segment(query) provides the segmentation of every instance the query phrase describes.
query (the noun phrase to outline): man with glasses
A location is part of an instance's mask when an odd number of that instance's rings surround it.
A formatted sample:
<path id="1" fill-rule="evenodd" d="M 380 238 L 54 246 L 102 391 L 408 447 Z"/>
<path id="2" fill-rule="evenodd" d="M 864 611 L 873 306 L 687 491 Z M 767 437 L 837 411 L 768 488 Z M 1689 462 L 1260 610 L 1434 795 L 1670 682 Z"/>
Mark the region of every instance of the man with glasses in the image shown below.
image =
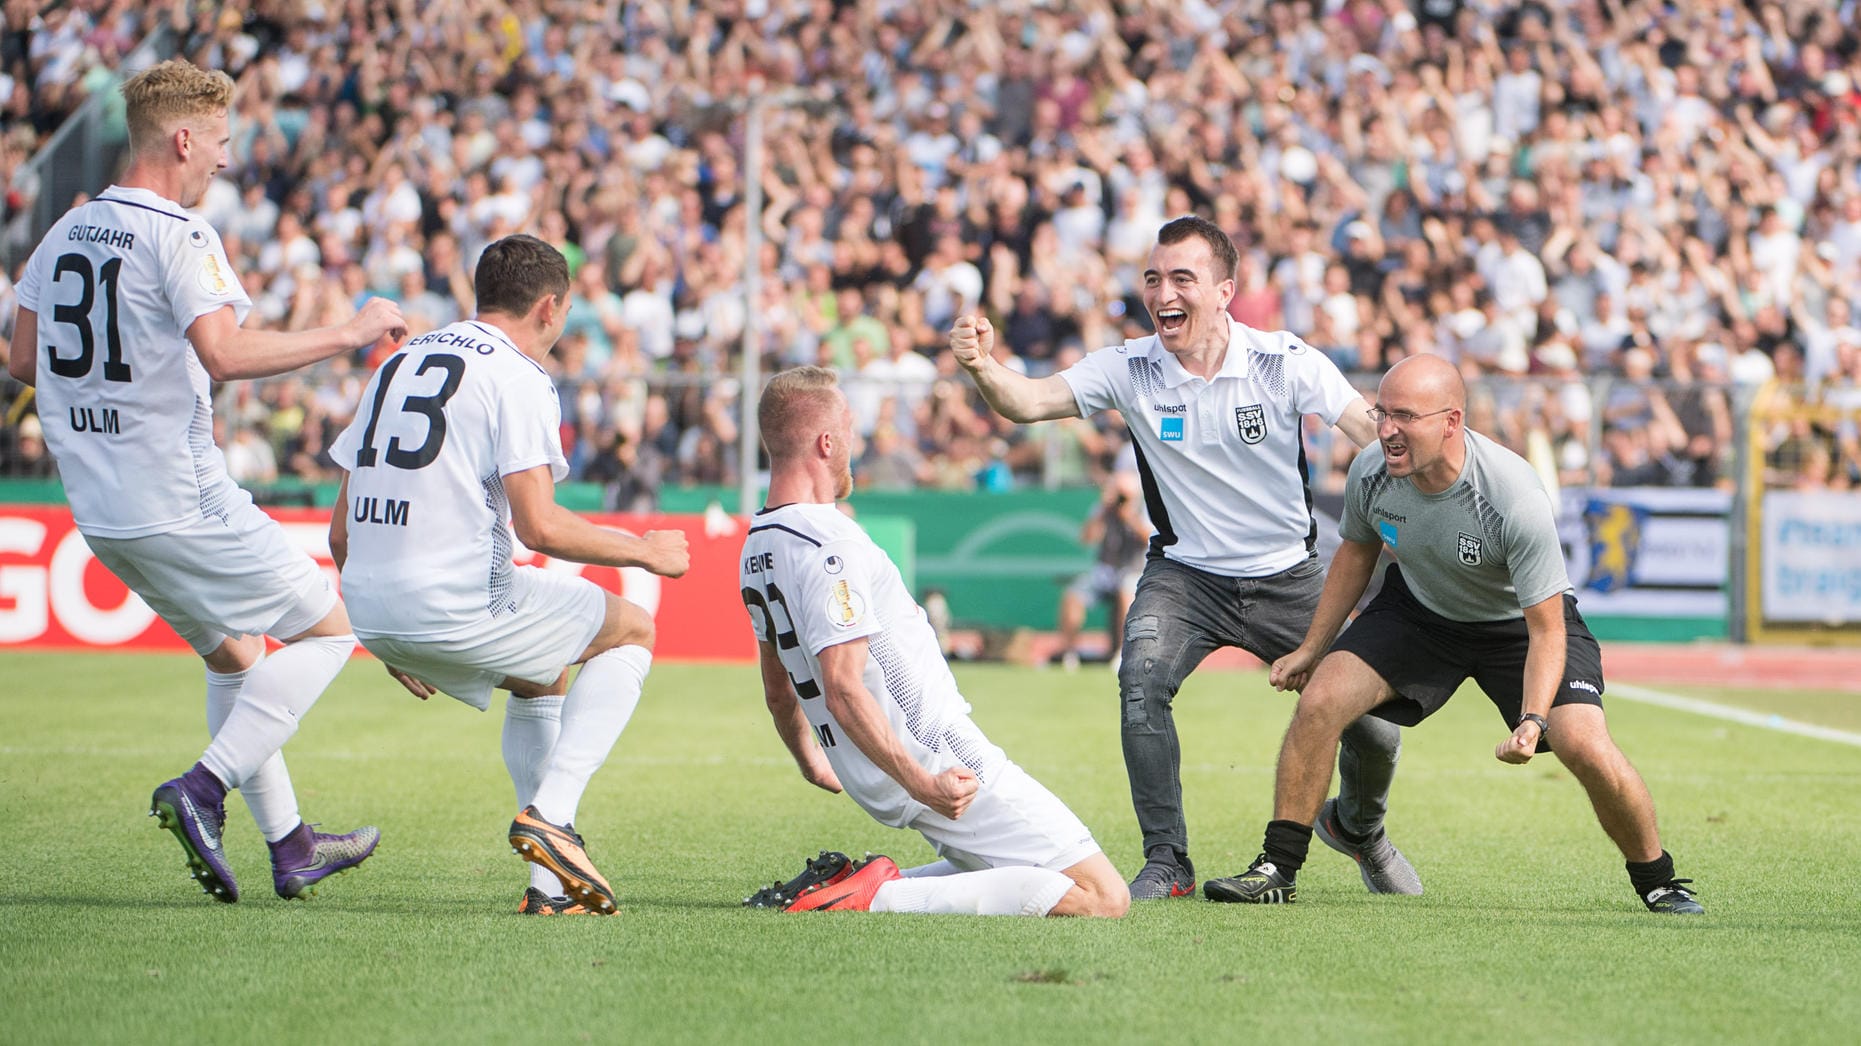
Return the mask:
<path id="1" fill-rule="evenodd" d="M 1275 687 L 1302 691 L 1278 761 L 1274 818 L 1267 826 L 1262 854 L 1245 873 L 1205 884 L 1209 894 L 1248 903 L 1291 903 L 1313 830 L 1309 825 L 1325 796 L 1331 755 L 1344 728 L 1367 714 L 1411 727 L 1440 708 L 1469 676 L 1486 692 L 1512 731 L 1494 750 L 1503 763 L 1525 764 L 1538 752 L 1553 751 L 1584 787 L 1604 830 L 1623 853 L 1633 887 L 1649 911 L 1679 915 L 1704 912 L 1660 844 L 1652 799 L 1641 778 L 1608 734 L 1601 703 L 1603 680 L 1599 647 L 1576 609 L 1549 498 L 1525 459 L 1463 426 L 1466 392 L 1458 371 L 1441 357 L 1422 355 L 1400 361 L 1382 380 L 1375 408 L 1380 446 L 1363 450 L 1349 468 L 1342 539 L 1304 643 L 1271 666 Z M 1396 557 L 1377 596 L 1341 636 L 1338 632 L 1365 589 L 1384 546 Z"/>
<path id="2" fill-rule="evenodd" d="M 1119 673 L 1123 750 L 1147 862 L 1129 886 L 1133 901 L 1188 896 L 1195 892 L 1180 782 L 1181 751 L 1171 705 L 1185 677 L 1214 649 L 1235 645 L 1268 662 L 1294 649 L 1312 617 L 1323 582 L 1301 433 L 1304 415 L 1315 415 L 1363 447 L 1375 436 L 1366 403 L 1328 359 L 1289 333 L 1258 332 L 1233 321 L 1225 310 L 1235 291 L 1236 248 L 1218 225 L 1189 215 L 1161 227 L 1143 275 L 1143 298 L 1157 334 L 1099 350 L 1061 373 L 1033 380 L 993 359 L 994 332 L 985 317 L 960 317 L 951 332 L 951 348 L 993 410 L 1021 424 L 1118 409 L 1131 432 L 1148 512 L 1156 531 L 1125 625 Z M 1419 894 L 1420 878 L 1383 832 L 1383 814 L 1401 743 L 1396 726 L 1367 716 L 1343 731 L 1339 797 L 1313 813 L 1321 839 L 1355 859 L 1371 892 Z M 1331 756 L 1319 770 L 1329 780 Z"/>

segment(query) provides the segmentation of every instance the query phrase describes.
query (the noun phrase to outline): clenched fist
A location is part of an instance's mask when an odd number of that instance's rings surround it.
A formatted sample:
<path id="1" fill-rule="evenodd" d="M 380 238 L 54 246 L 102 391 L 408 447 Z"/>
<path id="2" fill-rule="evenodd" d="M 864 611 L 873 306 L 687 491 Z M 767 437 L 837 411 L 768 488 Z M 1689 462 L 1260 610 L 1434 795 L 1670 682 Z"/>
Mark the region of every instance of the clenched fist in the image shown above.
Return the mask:
<path id="1" fill-rule="evenodd" d="M 992 325 L 986 317 L 978 315 L 958 317 L 950 333 L 949 343 L 957 362 L 967 370 L 978 371 L 984 366 L 992 354 L 994 346 L 994 334 Z"/>
<path id="2" fill-rule="evenodd" d="M 646 547 L 642 552 L 642 566 L 653 573 L 670 578 L 681 577 L 690 567 L 690 557 L 687 535 L 681 530 L 653 530 L 645 533 L 641 539 Z"/>

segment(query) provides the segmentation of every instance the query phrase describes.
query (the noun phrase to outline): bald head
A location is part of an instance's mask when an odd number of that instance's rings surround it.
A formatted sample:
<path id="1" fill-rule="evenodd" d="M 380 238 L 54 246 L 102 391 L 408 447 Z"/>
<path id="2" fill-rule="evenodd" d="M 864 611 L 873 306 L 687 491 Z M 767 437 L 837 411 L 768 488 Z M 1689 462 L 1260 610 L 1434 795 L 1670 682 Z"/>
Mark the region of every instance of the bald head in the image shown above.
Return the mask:
<path id="1" fill-rule="evenodd" d="M 1466 388 L 1458 369 L 1446 359 L 1436 355 L 1420 354 L 1403 359 L 1390 368 L 1380 383 L 1379 396 L 1385 404 L 1396 401 L 1423 405 L 1412 409 L 1417 412 L 1448 409 L 1465 410 Z"/>
<path id="2" fill-rule="evenodd" d="M 758 418 L 762 439 L 773 462 L 784 462 L 806 454 L 817 436 L 832 429 L 838 411 L 844 409 L 844 399 L 838 389 L 837 375 L 832 369 L 815 366 L 803 366 L 780 372 L 768 382 L 759 401 Z"/>

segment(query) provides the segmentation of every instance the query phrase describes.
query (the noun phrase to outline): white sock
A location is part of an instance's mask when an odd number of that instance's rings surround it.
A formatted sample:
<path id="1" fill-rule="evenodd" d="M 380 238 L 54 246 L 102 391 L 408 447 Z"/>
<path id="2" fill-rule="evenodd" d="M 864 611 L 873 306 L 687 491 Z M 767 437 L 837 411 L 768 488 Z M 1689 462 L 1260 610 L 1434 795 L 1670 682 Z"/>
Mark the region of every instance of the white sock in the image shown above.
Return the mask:
<path id="1" fill-rule="evenodd" d="M 937 877 L 959 874 L 963 871 L 946 859 L 927 864 L 899 870 L 903 878 Z"/>
<path id="2" fill-rule="evenodd" d="M 564 698 L 560 695 L 525 699 L 512 695 L 507 701 L 502 736 L 502 754 L 516 794 L 517 809 L 521 810 L 532 803 L 560 731 Z M 551 897 L 560 896 L 564 891 L 558 878 L 541 864 L 530 863 L 530 885 Z"/>
<path id="3" fill-rule="evenodd" d="M 294 733 L 302 716 L 310 709 L 342 668 L 356 645 L 354 635 L 305 638 L 284 646 L 249 671 L 233 707 L 200 761 L 229 787 L 241 787 L 258 772 Z"/>
<path id="4" fill-rule="evenodd" d="M 1072 879 L 1060 872 L 1029 866 L 1010 866 L 949 875 L 899 879 L 882 885 L 875 894 L 870 911 L 921 914 L 947 914 L 1044 916 L 1061 901 L 1074 884 Z"/>
<path id="5" fill-rule="evenodd" d="M 562 710 L 562 728 L 532 803 L 545 820 L 560 825 L 573 823 L 581 797 L 594 773 L 601 767 L 637 706 L 651 661 L 651 651 L 642 646 L 624 646 L 604 652 L 585 663 L 567 693 Z"/>
<path id="6" fill-rule="evenodd" d="M 289 774 L 281 752 L 275 752 L 240 788 L 241 795 L 267 842 L 278 842 L 302 823 Z M 217 735 L 232 709 L 248 675 L 264 662 L 262 658 L 244 672 L 220 673 L 210 669 L 206 670 L 207 716 L 210 736 Z"/>

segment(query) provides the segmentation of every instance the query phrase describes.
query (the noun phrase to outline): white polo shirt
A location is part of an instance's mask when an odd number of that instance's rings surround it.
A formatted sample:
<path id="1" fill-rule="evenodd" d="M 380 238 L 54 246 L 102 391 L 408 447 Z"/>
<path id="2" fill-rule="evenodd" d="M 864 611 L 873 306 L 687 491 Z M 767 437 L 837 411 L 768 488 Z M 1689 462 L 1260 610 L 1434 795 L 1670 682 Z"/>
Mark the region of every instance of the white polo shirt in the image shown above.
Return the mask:
<path id="1" fill-rule="evenodd" d="M 1132 435 L 1150 517 L 1156 529 L 1151 549 L 1186 565 L 1225 576 L 1260 577 L 1288 569 L 1309 555 L 1315 546 L 1316 524 L 1307 477 L 1302 434 L 1303 415 L 1312 414 L 1333 425 L 1361 397 L 1329 359 L 1287 332 L 1260 332 L 1230 320 L 1229 347 L 1221 368 L 1212 381 L 1190 375 L 1154 335 L 1096 351 L 1061 374 L 1071 388 L 1083 417 L 1105 409 L 1119 409 Z"/>

